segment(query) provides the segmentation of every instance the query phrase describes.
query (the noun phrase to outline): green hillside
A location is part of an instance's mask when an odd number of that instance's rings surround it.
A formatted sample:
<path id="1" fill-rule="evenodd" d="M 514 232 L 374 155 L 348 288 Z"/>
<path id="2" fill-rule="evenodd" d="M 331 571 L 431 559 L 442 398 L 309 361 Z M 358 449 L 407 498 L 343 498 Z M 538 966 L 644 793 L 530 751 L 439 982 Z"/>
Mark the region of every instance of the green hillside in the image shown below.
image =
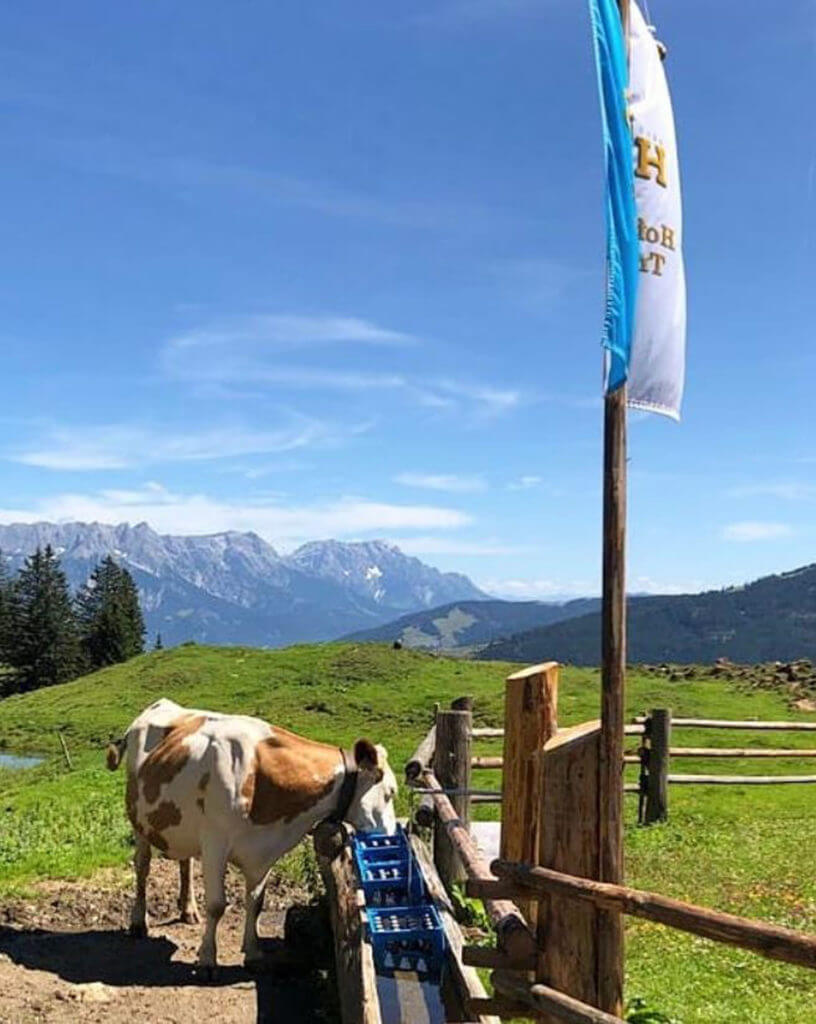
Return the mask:
<path id="1" fill-rule="evenodd" d="M 377 645 L 330 644 L 271 651 L 190 646 L 156 652 L 68 684 L 0 701 L 0 750 L 46 753 L 44 765 L 20 772 L 0 771 L 0 898 L 38 879 L 83 875 L 102 865 L 126 863 L 131 851 L 123 807 L 124 777 L 105 770 L 103 751 L 110 734 L 120 735 L 136 714 L 160 695 L 206 708 L 253 713 L 319 739 L 347 744 L 363 733 L 388 745 L 397 772 L 430 722 L 434 704 L 468 692 L 476 698 L 476 718 L 481 724 L 502 724 L 503 679 L 511 665 L 466 662 Z M 724 909 L 816 932 L 816 884 L 811 865 L 816 835 L 816 786 L 780 787 L 676 787 L 671 790 L 671 822 L 645 831 L 635 826 L 635 797 L 627 797 L 627 872 L 630 883 Z M 699 1024 L 804 1024 L 813 1020 L 816 974 L 710 944 L 645 922 L 628 921 L 628 991 L 665 1010 L 676 1022 Z M 765 719 L 794 717 L 782 692 L 737 689 L 737 684 L 705 673 L 677 679 L 636 673 L 629 678 L 628 707 L 632 714 L 653 706 L 671 706 L 676 714 Z M 561 673 L 560 723 L 568 724 L 597 716 L 599 671 L 568 667 Z M 690 746 L 813 746 L 813 738 L 804 733 L 747 735 L 685 731 L 674 742 Z M 809 773 L 814 762 L 789 758 L 783 762 L 685 762 L 674 771 Z M 71 773 L 64 764 L 55 730 L 62 730 L 75 765 Z M 479 773 L 478 785 L 498 786 L 498 773 Z M 408 811 L 408 796 L 401 794 L 401 810 Z M 485 743 L 480 752 L 497 751 Z"/>
<path id="2" fill-rule="evenodd" d="M 722 656 L 741 663 L 808 658 L 816 661 L 816 564 L 789 572 L 765 577 L 744 586 L 696 594 L 629 598 L 627 654 L 631 662 L 711 662 Z M 535 662 L 549 657 L 578 664 L 594 664 L 600 660 L 600 614 L 596 612 L 549 625 L 545 624 L 491 644 L 479 653 L 478 658 Z"/>

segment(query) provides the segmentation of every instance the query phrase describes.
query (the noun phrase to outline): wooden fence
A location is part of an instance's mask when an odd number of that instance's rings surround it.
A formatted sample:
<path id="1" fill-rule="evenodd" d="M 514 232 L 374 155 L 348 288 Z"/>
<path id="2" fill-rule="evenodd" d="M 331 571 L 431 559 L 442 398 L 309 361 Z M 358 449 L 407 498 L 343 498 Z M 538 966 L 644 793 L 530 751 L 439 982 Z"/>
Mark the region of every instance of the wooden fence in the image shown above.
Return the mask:
<path id="1" fill-rule="evenodd" d="M 558 665 L 550 662 L 511 675 L 506 683 L 504 728 L 472 727 L 472 709 L 466 701 L 438 713 L 435 724 L 406 765 L 406 778 L 424 792 L 413 818 L 422 825 L 435 824 L 434 858 L 446 886 L 464 878 L 467 895 L 482 899 L 497 936 L 496 949 L 463 946 L 463 965 L 492 969 L 493 996 L 472 998 L 470 1012 L 508 1018 L 532 1015 L 547 1022 L 566 1021 L 576 1024 L 622 1024 L 614 1006 L 607 1004 L 610 966 L 622 986 L 623 948 L 602 949 L 603 934 L 621 934 L 605 925 L 626 913 L 782 961 L 816 969 L 816 937 L 599 880 L 601 829 L 599 802 L 601 727 L 596 721 L 561 730 L 557 729 Z M 625 735 L 644 737 L 639 752 L 625 756 L 625 763 L 641 764 L 641 783 L 623 788 L 640 792 L 652 810 L 666 807 L 667 786 L 672 783 L 720 782 L 754 784 L 765 776 L 673 776 L 668 770 L 668 757 L 724 757 L 726 748 L 671 748 L 671 727 L 802 729 L 816 732 L 816 723 L 728 723 L 703 719 L 674 719 L 662 708 L 625 726 Z M 498 793 L 472 788 L 472 772 L 502 769 L 500 857 L 488 865 L 467 828 L 474 799 L 497 799 Z M 737 757 L 813 757 L 816 751 L 738 749 Z M 503 756 L 471 753 L 474 740 L 504 740 Z M 816 776 L 771 776 L 773 783 L 816 781 Z"/>
<path id="2" fill-rule="evenodd" d="M 668 818 L 668 785 L 783 785 L 816 783 L 816 774 L 773 775 L 687 774 L 670 773 L 671 758 L 762 758 L 816 757 L 816 748 L 766 748 L 672 747 L 671 742 L 672 729 L 680 728 L 746 730 L 768 732 L 793 731 L 816 732 L 816 722 L 796 721 L 741 721 L 695 718 L 673 718 L 670 709 L 653 709 L 649 715 L 637 716 L 635 724 L 643 727 L 643 739 L 638 750 L 626 751 L 624 758 L 625 764 L 640 764 L 640 780 L 637 786 L 625 786 L 626 791 L 640 793 L 639 820 L 648 825 Z"/>

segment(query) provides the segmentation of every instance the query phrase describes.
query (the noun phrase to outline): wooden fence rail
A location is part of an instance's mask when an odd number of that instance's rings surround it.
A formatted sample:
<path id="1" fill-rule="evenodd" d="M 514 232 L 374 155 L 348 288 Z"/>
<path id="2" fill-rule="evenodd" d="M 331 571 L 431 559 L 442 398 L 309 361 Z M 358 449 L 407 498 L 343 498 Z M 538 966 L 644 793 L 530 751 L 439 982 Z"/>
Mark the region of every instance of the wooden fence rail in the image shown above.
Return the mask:
<path id="1" fill-rule="evenodd" d="M 496 756 L 474 756 L 471 760 L 471 769 L 502 769 L 504 764 L 504 757 Z"/>
<path id="2" fill-rule="evenodd" d="M 480 1012 L 496 1013 L 502 1016 L 529 1016 L 531 1012 L 535 1014 L 547 1014 L 547 1020 L 563 1021 L 567 1024 L 624 1024 L 621 1018 L 605 1012 L 540 983 L 531 984 L 524 979 L 505 971 L 498 970 L 491 973 L 491 981 L 496 995 L 493 999 L 471 1000 L 471 1008 Z"/>
<path id="3" fill-rule="evenodd" d="M 690 727 L 704 729 L 722 729 L 772 731 L 811 731 L 816 732 L 816 722 L 796 721 L 738 721 L 695 718 L 672 718 L 672 727 Z M 648 720 L 648 716 L 643 715 L 635 717 L 635 724 L 644 725 Z"/>
<path id="4" fill-rule="evenodd" d="M 444 831 L 459 857 L 468 880 L 496 881 L 466 825 L 462 821 L 431 770 L 424 772 L 424 781 L 431 790 L 437 816 L 437 828 Z M 496 932 L 499 943 L 503 950 L 513 956 L 526 957 L 535 955 L 535 940 L 518 909 L 511 901 L 487 898 L 484 902 L 487 913 Z"/>
<path id="5" fill-rule="evenodd" d="M 670 747 L 668 753 L 671 757 L 690 758 L 773 758 L 777 757 L 792 758 L 805 758 L 816 757 L 816 749 L 811 748 L 801 749 L 788 748 L 784 749 L 762 748 L 698 748 Z M 639 755 L 633 752 L 627 752 L 623 761 L 628 764 L 639 764 L 641 759 Z"/>
<path id="6" fill-rule="evenodd" d="M 680 774 L 667 774 L 667 781 L 672 784 L 683 784 L 694 785 L 698 784 L 713 785 L 770 785 L 811 784 L 816 783 L 816 775 L 787 775 L 767 776 L 731 775 Z"/>
<path id="7" fill-rule="evenodd" d="M 544 868 L 497 860 L 490 865 L 491 870 L 501 881 L 495 884 L 479 881 L 467 882 L 466 889 L 468 895 L 481 898 L 523 898 L 525 893 L 566 896 L 589 903 L 600 909 L 613 910 L 662 924 L 718 942 L 751 950 L 768 958 L 816 970 L 816 937 L 790 929 L 713 910 L 648 892 L 574 876 Z"/>
<path id="8" fill-rule="evenodd" d="M 422 773 L 432 762 L 436 743 L 436 724 L 434 724 L 422 740 L 409 760 L 405 764 L 405 775 L 406 781 L 409 785 L 419 779 Z"/>

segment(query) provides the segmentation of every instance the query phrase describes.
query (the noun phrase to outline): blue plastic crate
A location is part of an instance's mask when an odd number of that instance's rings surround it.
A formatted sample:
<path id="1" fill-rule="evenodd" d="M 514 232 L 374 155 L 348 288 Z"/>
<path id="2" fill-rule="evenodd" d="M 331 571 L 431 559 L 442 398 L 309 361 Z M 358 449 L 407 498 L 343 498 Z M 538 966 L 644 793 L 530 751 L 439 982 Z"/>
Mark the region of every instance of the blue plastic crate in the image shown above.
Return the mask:
<path id="1" fill-rule="evenodd" d="M 438 976 L 441 971 L 445 952 L 445 937 L 440 918 L 433 904 L 425 903 L 416 906 L 385 908 L 367 908 L 366 912 L 375 965 L 382 974 L 398 970 L 412 971 L 421 975 Z"/>
<path id="2" fill-rule="evenodd" d="M 354 851 L 359 879 L 365 895 L 367 905 L 374 907 L 388 906 L 393 907 L 417 903 L 426 897 L 425 885 L 418 865 L 415 860 L 407 837 L 402 828 L 391 836 L 379 833 L 358 834 L 355 838 Z"/>
<path id="3" fill-rule="evenodd" d="M 427 897 L 423 878 L 418 867 L 410 856 L 399 860 L 377 861 L 358 861 L 358 870 L 367 905 L 373 907 L 390 906 L 402 906 L 419 903 Z"/>
<path id="4" fill-rule="evenodd" d="M 407 835 L 402 827 L 398 826 L 396 831 L 390 835 L 383 832 L 357 832 L 354 840 L 356 850 L 361 853 L 369 854 L 384 853 L 388 851 L 401 851 L 410 852 L 410 846 Z"/>

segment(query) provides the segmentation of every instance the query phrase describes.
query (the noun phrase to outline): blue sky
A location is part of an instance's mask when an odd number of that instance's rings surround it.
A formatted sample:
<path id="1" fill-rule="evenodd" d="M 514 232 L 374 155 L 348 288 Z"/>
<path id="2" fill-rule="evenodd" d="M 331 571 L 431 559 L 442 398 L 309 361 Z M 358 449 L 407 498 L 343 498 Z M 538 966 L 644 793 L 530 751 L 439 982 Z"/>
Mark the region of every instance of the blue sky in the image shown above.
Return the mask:
<path id="1" fill-rule="evenodd" d="M 0 249 L 3 361 L 0 521 L 69 518 L 148 522 L 164 532 L 254 529 L 284 550 L 306 539 L 385 537 L 444 569 L 460 569 L 497 594 L 547 597 L 596 592 L 600 560 L 600 407 L 603 238 L 599 117 L 587 9 L 567 0 L 444 0 L 392 4 L 331 0 L 264 4 L 51 2 L 6 6 L 1 19 L 3 243 Z M 662 591 L 717 586 L 816 561 L 816 345 L 816 5 L 793 0 L 772 10 L 755 3 L 652 0 L 649 11 L 667 45 L 683 176 L 689 309 L 687 388 L 681 425 L 653 416 L 630 416 L 630 588 Z"/>

